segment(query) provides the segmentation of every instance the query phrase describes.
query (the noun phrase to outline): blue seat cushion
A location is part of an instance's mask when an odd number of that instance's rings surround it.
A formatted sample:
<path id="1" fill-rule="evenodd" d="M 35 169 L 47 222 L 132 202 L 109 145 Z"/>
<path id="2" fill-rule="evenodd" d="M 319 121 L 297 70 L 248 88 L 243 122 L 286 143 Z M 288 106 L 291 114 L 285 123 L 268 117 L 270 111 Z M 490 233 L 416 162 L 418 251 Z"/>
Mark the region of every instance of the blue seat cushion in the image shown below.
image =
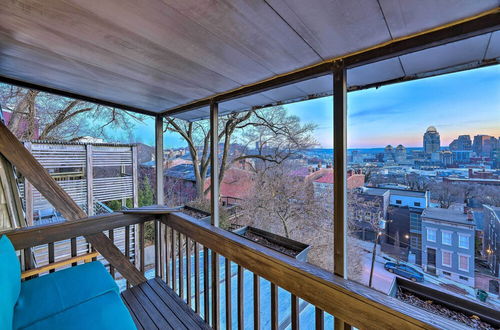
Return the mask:
<path id="1" fill-rule="evenodd" d="M 118 294 L 119 290 L 115 282 L 100 262 L 93 262 L 69 268 L 36 278 L 28 281 L 22 282 L 21 287 L 20 295 L 14 310 L 14 329 L 22 328 L 59 313 L 97 297 L 111 292 Z"/>
<path id="2" fill-rule="evenodd" d="M 109 292 L 92 299 L 56 314 L 50 316 L 28 326 L 22 329 L 31 330 L 57 330 L 61 329 L 68 330 L 109 329 L 131 330 L 137 329 L 128 310 L 117 293 L 113 291 Z"/>
<path id="3" fill-rule="evenodd" d="M 19 260 L 12 244 L 8 238 L 4 235 L 0 237 L 0 329 L 11 329 L 13 323 L 14 307 L 19 296 L 21 285 L 21 270 Z"/>

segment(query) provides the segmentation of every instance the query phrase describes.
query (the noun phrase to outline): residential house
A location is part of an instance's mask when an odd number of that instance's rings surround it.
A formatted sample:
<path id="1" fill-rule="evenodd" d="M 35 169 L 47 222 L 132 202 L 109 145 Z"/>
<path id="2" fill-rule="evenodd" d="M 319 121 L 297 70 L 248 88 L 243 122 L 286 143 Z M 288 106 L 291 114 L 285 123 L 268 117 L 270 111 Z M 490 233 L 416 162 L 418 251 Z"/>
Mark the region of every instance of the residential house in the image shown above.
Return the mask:
<path id="1" fill-rule="evenodd" d="M 379 194 L 385 191 L 389 191 L 389 198 L 388 205 L 390 212 L 383 218 L 387 220 L 387 225 L 385 229 L 386 238 L 381 241 L 394 246 L 395 236 L 399 231 L 399 241 L 404 245 L 409 239 L 409 245 L 406 245 L 407 249 L 412 255 L 409 261 L 414 262 L 419 265 L 421 264 L 422 244 L 422 234 L 421 215 L 424 209 L 429 206 L 430 196 L 429 191 L 419 191 L 386 187 L 366 187 L 362 190 L 368 194 Z M 397 211 L 395 208 L 401 208 Z"/>
<path id="2" fill-rule="evenodd" d="M 472 213 L 455 209 L 433 208 L 426 208 L 422 214 L 422 263 L 423 267 L 427 272 L 452 279 L 470 286 L 474 286 L 474 275 L 475 265 L 474 261 L 475 231 L 475 224 Z"/>
<path id="3" fill-rule="evenodd" d="M 500 207 L 496 207 L 485 205 L 483 205 L 484 209 L 484 214 L 483 218 L 484 222 L 483 228 L 484 232 L 483 241 L 483 254 L 486 258 L 486 260 L 491 271 L 493 276 L 500 277 Z"/>

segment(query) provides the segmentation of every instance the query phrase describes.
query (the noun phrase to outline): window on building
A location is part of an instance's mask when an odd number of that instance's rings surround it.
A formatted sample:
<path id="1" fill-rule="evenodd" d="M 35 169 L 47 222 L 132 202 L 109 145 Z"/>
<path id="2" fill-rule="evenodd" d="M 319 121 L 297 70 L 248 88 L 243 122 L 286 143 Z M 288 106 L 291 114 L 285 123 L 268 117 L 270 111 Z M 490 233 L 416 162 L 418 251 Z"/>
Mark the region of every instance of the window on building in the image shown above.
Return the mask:
<path id="1" fill-rule="evenodd" d="M 469 236 L 467 235 L 463 235 L 459 234 L 459 247 L 464 249 L 468 249 L 469 247 Z"/>
<path id="2" fill-rule="evenodd" d="M 396 204 L 402 204 L 402 201 L 400 200 L 396 200 Z"/>
<path id="3" fill-rule="evenodd" d="M 412 213 L 410 213 L 410 231 L 416 233 L 421 233 L 421 218 L 420 214 Z"/>
<path id="4" fill-rule="evenodd" d="M 447 276 L 451 276 L 451 273 L 449 272 L 443 271 L 442 274 Z"/>
<path id="5" fill-rule="evenodd" d="M 466 281 L 470 280 L 467 278 L 469 277 L 464 276 L 459 276 L 460 279 Z"/>
<path id="6" fill-rule="evenodd" d="M 442 265 L 448 267 L 452 267 L 452 253 L 448 251 L 442 251 Z"/>
<path id="7" fill-rule="evenodd" d="M 427 241 L 434 242 L 436 242 L 436 229 L 428 228 L 427 229 Z"/>
<path id="8" fill-rule="evenodd" d="M 447 245 L 452 245 L 452 233 L 447 231 L 443 231 L 442 234 L 442 244 Z"/>
<path id="9" fill-rule="evenodd" d="M 421 203 L 419 202 L 414 202 L 414 206 L 419 207 L 421 206 Z"/>
<path id="10" fill-rule="evenodd" d="M 459 269 L 463 271 L 469 271 L 469 256 L 463 255 L 459 255 Z"/>

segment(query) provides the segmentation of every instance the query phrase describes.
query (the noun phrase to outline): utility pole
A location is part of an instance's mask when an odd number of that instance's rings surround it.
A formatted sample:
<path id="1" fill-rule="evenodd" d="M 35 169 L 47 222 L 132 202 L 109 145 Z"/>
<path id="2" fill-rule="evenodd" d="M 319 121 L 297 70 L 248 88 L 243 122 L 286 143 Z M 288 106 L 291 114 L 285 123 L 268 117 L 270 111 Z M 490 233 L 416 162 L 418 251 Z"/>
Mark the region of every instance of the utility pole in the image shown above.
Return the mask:
<path id="1" fill-rule="evenodd" d="M 374 266 L 376 255 L 376 249 L 379 238 L 381 236 L 381 232 L 379 231 L 378 230 L 374 243 L 372 255 L 371 268 L 369 280 L 369 287 L 373 286 L 372 285 L 372 281 L 373 277 Z"/>

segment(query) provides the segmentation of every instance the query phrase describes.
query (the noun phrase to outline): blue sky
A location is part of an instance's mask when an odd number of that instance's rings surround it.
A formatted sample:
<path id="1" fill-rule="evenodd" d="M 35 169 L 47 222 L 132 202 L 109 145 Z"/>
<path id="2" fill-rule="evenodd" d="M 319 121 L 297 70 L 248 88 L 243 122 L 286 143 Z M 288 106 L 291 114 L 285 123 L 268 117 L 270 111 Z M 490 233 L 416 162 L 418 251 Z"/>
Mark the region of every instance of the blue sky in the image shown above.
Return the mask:
<path id="1" fill-rule="evenodd" d="M 348 148 L 382 147 L 388 144 L 402 144 L 409 147 L 421 146 L 423 134 L 428 126 L 435 125 L 441 136 L 441 145 L 448 145 L 458 134 L 484 134 L 500 136 L 500 65 L 488 67 L 429 78 L 349 93 L 348 98 Z M 300 117 L 302 121 L 317 124 L 315 136 L 322 147 L 331 148 L 333 143 L 333 135 L 332 96 L 318 99 L 294 103 L 285 106 L 290 113 Z M 133 134 L 137 142 L 142 142 L 150 145 L 154 143 L 154 121 L 148 118 L 144 125 L 138 125 Z M 174 134 L 165 134 L 165 144 L 167 148 L 187 145 L 180 137 Z"/>

